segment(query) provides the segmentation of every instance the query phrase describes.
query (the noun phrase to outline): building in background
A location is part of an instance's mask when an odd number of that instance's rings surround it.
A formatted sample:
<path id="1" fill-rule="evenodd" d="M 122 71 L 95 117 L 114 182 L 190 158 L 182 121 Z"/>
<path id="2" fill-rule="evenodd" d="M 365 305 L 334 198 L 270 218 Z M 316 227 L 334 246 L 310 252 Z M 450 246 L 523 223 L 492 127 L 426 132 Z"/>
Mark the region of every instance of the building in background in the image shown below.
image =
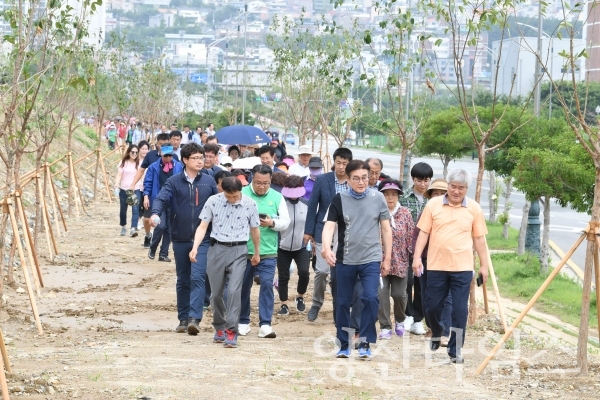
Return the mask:
<path id="1" fill-rule="evenodd" d="M 587 5 L 588 17 L 586 23 L 586 28 L 584 34 L 584 38 L 589 55 L 589 58 L 586 60 L 585 71 L 586 76 L 584 78 L 589 81 L 596 82 L 600 82 L 600 8 L 597 1 L 592 0 L 588 0 Z"/>
<path id="2" fill-rule="evenodd" d="M 535 86 L 535 60 L 537 48 L 537 37 L 514 37 L 499 41 L 492 42 L 492 55 L 492 84 L 496 80 L 496 66 L 498 63 L 497 93 L 507 95 L 512 92 L 511 96 L 528 96 Z M 571 80 L 571 70 L 563 64 L 565 59 L 558 54 L 564 51 L 570 53 L 570 39 L 563 39 L 543 37 L 541 50 L 542 68 L 546 68 L 554 81 Z M 584 41 L 580 39 L 574 39 L 573 53 L 577 54 L 584 49 Z M 585 77 L 580 76 L 584 61 L 580 58 L 575 79 L 578 83 Z M 547 75 L 543 74 L 542 81 L 547 80 Z"/>

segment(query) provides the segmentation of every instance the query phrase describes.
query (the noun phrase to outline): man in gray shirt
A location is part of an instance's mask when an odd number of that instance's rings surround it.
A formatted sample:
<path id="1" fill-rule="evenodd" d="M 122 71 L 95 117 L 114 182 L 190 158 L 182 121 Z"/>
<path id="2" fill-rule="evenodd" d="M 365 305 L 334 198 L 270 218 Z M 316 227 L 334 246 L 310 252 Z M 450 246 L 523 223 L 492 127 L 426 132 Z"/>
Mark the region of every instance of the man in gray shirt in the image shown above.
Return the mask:
<path id="1" fill-rule="evenodd" d="M 349 339 L 355 333 L 349 327 L 350 311 L 355 283 L 359 277 L 363 287 L 361 302 L 363 306 L 360 324 L 358 353 L 360 358 L 371 358 L 370 343 L 375 343 L 377 338 L 376 325 L 379 304 L 378 295 L 379 276 L 387 276 L 390 269 L 392 238 L 389 209 L 381 192 L 368 189 L 369 173 L 369 165 L 362 160 L 352 160 L 346 167 L 346 175 L 348 176 L 349 190 L 335 195 L 328 210 L 322 236 L 322 255 L 329 265 L 336 268 L 337 286 L 336 321 L 337 339 L 341 342 L 337 358 L 348 358 L 350 354 Z M 335 255 L 331 249 L 331 244 L 337 222 L 338 230 L 338 247 Z M 383 244 L 385 258 L 383 258 L 380 240 Z"/>
<path id="2" fill-rule="evenodd" d="M 241 193 L 242 185 L 236 177 L 227 177 L 222 180 L 221 186 L 223 192 L 209 198 L 200 214 L 201 223 L 196 232 L 193 245 L 189 255 L 191 261 L 196 262 L 197 249 L 203 238 L 210 223 L 212 222 L 212 228 L 207 260 L 207 275 L 212 290 L 211 297 L 211 303 L 213 310 L 213 325 L 215 329 L 214 343 L 224 343 L 225 347 L 237 347 L 238 327 L 241 308 L 241 289 L 247 262 L 249 231 L 254 245 L 254 255 L 250 261 L 253 266 L 259 264 L 260 223 L 257 205 L 252 199 Z M 228 278 L 228 303 L 226 309 L 223 298 L 224 286 Z"/>

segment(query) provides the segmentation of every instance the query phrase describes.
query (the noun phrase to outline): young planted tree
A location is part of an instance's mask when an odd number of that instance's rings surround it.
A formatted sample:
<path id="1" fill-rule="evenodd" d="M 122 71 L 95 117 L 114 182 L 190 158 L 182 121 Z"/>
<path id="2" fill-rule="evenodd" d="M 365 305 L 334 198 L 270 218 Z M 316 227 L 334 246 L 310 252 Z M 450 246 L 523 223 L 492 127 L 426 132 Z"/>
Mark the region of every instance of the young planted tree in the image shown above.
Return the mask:
<path id="1" fill-rule="evenodd" d="M 574 149 L 575 144 L 566 140 L 556 140 L 552 146 L 537 148 L 511 149 L 512 156 L 516 158 L 516 165 L 513 173 L 515 187 L 524 192 L 529 200 L 540 198 L 544 198 L 544 218 L 540 262 L 540 274 L 548 274 L 549 260 L 550 205 L 552 198 L 556 198 L 561 205 L 571 205 L 576 207 L 576 204 L 581 202 L 581 195 L 594 185 L 594 173 L 589 158 L 576 157 L 581 155 L 578 148 Z M 555 144 L 561 144 L 560 148 Z"/>
<path id="2" fill-rule="evenodd" d="M 485 35 L 492 27 L 499 26 L 502 30 L 500 41 L 505 37 L 507 22 L 511 13 L 524 0 L 510 0 L 497 2 L 489 9 L 485 0 L 465 0 L 460 2 L 453 1 L 436 3 L 424 2 L 419 5 L 424 12 L 433 13 L 439 20 L 445 22 L 444 34 L 449 40 L 451 62 L 455 72 L 454 82 L 447 82 L 442 79 L 443 67 L 437 62 L 437 58 L 445 58 L 436 48 L 444 42 L 442 38 L 436 40 L 429 61 L 440 78 L 439 82 L 457 99 L 465 123 L 472 137 L 478 155 L 478 171 L 476 180 L 475 201 L 479 202 L 481 198 L 481 191 L 485 167 L 485 158 L 487 154 L 503 146 L 513 133 L 526 124 L 528 120 L 518 119 L 523 123 L 513 125 L 503 139 L 490 146 L 490 140 L 496 129 L 507 116 L 508 106 L 512 100 L 512 90 L 515 80 L 514 74 L 511 80 L 511 87 L 508 95 L 500 95 L 498 85 L 500 63 L 496 63 L 492 83 L 492 92 L 490 100 L 488 123 L 482 123 L 480 114 L 482 109 L 476 106 L 477 82 L 475 67 L 478 59 L 487 58 L 487 44 L 482 42 Z M 473 324 L 476 320 L 475 280 L 471 286 L 469 316 L 469 324 Z M 519 106 L 520 114 L 524 115 L 532 99 L 531 95 L 521 101 Z M 500 45 L 499 53 L 494 55 L 498 60 L 502 57 L 502 47 Z"/>
<path id="3" fill-rule="evenodd" d="M 327 96 L 328 88 L 325 83 L 326 68 L 335 68 L 335 64 L 325 65 L 324 46 L 327 46 L 326 39 L 313 33 L 314 26 L 304 25 L 303 19 L 295 22 L 286 17 L 280 18 L 276 16 L 272 20 L 271 33 L 267 38 L 267 45 L 273 50 L 275 59 L 272 65 L 271 79 L 274 84 L 282 93 L 281 104 L 285 106 L 287 119 L 297 127 L 300 145 L 305 145 L 308 137 L 314 137 L 318 126 L 324 126 L 323 121 L 323 113 L 324 102 L 331 102 L 336 100 Z"/>
<path id="4" fill-rule="evenodd" d="M 420 155 L 431 155 L 436 154 L 440 159 L 443 165 L 443 172 L 444 178 L 446 178 L 450 161 L 457 159 L 473 149 L 473 143 L 472 138 L 461 117 L 460 111 L 456 107 L 436 113 L 422 124 L 421 135 L 416 144 L 415 150 Z"/>
<path id="5" fill-rule="evenodd" d="M 419 86 L 415 85 L 415 68 L 425 68 L 426 60 L 423 45 L 429 36 L 418 29 L 414 13 L 417 7 L 402 9 L 394 0 L 386 0 L 373 3 L 374 10 L 378 15 L 378 27 L 371 29 L 365 29 L 356 17 L 350 28 L 344 30 L 346 53 L 357 56 L 359 82 L 375 94 L 373 107 L 378 115 L 377 125 L 370 128 L 383 132 L 400 145 L 400 180 L 404 180 L 404 165 L 408 160 L 411 150 L 415 145 L 421 132 L 421 125 L 431 114 L 431 105 L 435 90 L 428 78 Z M 334 21 L 329 28 L 341 30 Z M 353 66 L 348 66 L 347 71 L 352 73 Z M 431 76 L 428 70 L 424 75 Z M 347 2 L 339 1 L 339 5 Z M 360 108 L 352 109 L 359 112 Z"/>
<path id="6" fill-rule="evenodd" d="M 594 182 L 589 191 L 576 193 L 579 198 L 578 202 L 588 205 L 591 216 L 590 227 L 593 233 L 600 225 L 600 136 L 597 120 L 589 118 L 595 111 L 598 104 L 591 101 L 594 83 L 598 78 L 593 68 L 598 68 L 593 63 L 597 62 L 598 49 L 592 39 L 598 36 L 600 17 L 597 3 L 580 2 L 570 6 L 563 7 L 561 21 L 556 38 L 567 42 L 566 49 L 560 52 L 554 60 L 536 51 L 535 55 L 541 67 L 541 72 L 551 85 L 553 104 L 558 104 L 564 119 L 582 151 L 579 156 L 594 166 Z M 591 285 L 594 268 L 594 258 L 599 250 L 594 236 L 589 234 L 587 244 L 584 277 L 577 352 L 577 364 L 581 374 L 588 374 L 587 350 Z M 560 61 L 561 69 L 565 73 L 559 77 L 551 72 L 550 65 Z M 577 39 L 581 29 L 587 29 L 588 42 L 581 44 Z M 573 20 L 584 20 L 587 24 L 580 28 L 573 24 Z M 547 4 L 543 2 L 541 12 L 545 12 Z M 561 167 L 568 168 L 563 163 Z"/>
<path id="7" fill-rule="evenodd" d="M 3 111 L 0 121 L 0 155 L 5 171 L 5 183 L 3 196 L 8 196 L 12 191 L 21 189 L 21 168 L 24 154 L 32 152 L 39 156 L 51 142 L 64 116 L 65 89 L 78 79 L 77 73 L 78 57 L 83 46 L 82 40 L 87 34 L 87 19 L 99 2 L 86 0 L 80 3 L 78 10 L 59 2 L 31 1 L 18 0 L 6 4 L 0 15 L 7 25 L 9 30 L 3 36 L 2 44 L 4 51 L 2 55 L 3 78 L 0 84 L 0 101 Z M 4 260 L 5 235 L 0 235 L 0 260 Z M 1 232 L 7 232 L 8 217 L 4 212 L 0 228 Z M 0 295 L 2 292 L 3 279 L 0 275 Z M 9 270 L 9 283 L 12 279 L 11 270 Z"/>

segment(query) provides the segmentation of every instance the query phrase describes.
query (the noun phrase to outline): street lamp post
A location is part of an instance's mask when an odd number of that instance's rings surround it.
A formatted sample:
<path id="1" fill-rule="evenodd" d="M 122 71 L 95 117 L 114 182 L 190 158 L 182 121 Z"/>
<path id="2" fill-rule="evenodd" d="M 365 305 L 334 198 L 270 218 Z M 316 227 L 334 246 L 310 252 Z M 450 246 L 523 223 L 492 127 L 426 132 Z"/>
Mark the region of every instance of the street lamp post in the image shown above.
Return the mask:
<path id="1" fill-rule="evenodd" d="M 528 216 L 528 222 L 526 232 L 525 245 L 525 249 L 539 256 L 540 256 L 540 227 L 541 223 L 539 218 L 540 208 L 538 198 L 532 201 Z M 539 119 L 541 96 L 541 63 L 540 63 L 542 48 L 543 21 L 542 16 L 542 1 L 539 2 L 538 22 L 537 33 L 538 31 L 537 44 L 537 48 L 535 64 L 534 112 L 537 119 Z"/>
<path id="2" fill-rule="evenodd" d="M 245 15 L 244 20 L 244 50 L 243 59 L 242 82 L 243 87 L 242 94 L 242 105 L 241 124 L 244 125 L 245 121 L 245 113 L 246 91 L 246 61 L 247 39 L 247 25 L 248 5 L 246 2 L 244 5 L 244 11 Z"/>
<path id="3" fill-rule="evenodd" d="M 543 32 L 542 28 L 541 9 L 538 18 L 538 27 L 519 22 L 516 22 L 517 25 L 521 25 L 529 28 L 534 30 L 538 32 L 538 42 L 537 47 L 536 64 L 538 68 L 536 68 L 536 78 L 536 88 L 540 86 L 538 82 L 542 79 L 541 67 L 539 59 L 541 59 L 542 43 L 542 35 L 549 39 L 550 53 L 550 65 L 549 72 L 545 67 L 545 70 L 549 77 L 549 120 L 552 116 L 552 96 L 553 88 L 552 84 L 553 70 L 553 37 Z M 536 114 L 539 114 L 539 104 L 537 109 Z"/>

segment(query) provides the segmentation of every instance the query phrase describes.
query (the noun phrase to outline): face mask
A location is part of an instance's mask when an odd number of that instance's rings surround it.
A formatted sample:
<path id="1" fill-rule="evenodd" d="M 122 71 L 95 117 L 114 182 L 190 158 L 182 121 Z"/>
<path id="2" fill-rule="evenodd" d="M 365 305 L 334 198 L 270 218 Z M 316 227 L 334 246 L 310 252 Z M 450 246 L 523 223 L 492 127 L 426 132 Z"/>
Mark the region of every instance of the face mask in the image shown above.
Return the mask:
<path id="1" fill-rule="evenodd" d="M 312 180 L 317 179 L 315 178 L 323 173 L 323 169 L 321 168 L 310 168 L 310 176 Z"/>

